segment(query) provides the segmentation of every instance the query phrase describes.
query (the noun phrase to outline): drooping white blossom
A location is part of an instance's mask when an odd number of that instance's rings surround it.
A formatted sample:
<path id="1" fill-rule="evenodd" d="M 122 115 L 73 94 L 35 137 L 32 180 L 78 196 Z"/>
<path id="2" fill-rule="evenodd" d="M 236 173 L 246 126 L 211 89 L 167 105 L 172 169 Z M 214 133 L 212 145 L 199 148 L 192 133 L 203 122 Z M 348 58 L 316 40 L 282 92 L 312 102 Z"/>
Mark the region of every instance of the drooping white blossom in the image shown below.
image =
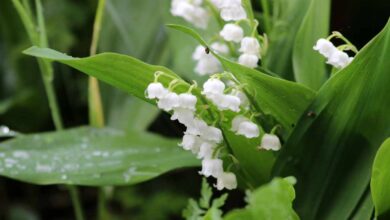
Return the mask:
<path id="1" fill-rule="evenodd" d="M 160 98 L 157 103 L 158 108 L 162 109 L 165 111 L 170 111 L 177 107 L 179 107 L 179 97 L 176 93 L 172 92 L 168 92 L 168 93 Z"/>
<path id="2" fill-rule="evenodd" d="M 223 94 L 225 89 L 225 85 L 221 80 L 214 78 L 209 78 L 203 85 L 203 89 L 202 94 L 206 96 L 207 97 L 217 94 Z"/>
<path id="3" fill-rule="evenodd" d="M 220 159 L 204 159 L 202 162 L 202 170 L 199 172 L 200 174 L 205 176 L 206 177 L 212 176 L 216 178 L 222 174 L 223 172 L 223 161 Z"/>
<path id="4" fill-rule="evenodd" d="M 221 110 L 229 110 L 235 112 L 239 112 L 240 110 L 241 101 L 240 100 L 237 96 L 231 95 L 224 95 L 219 98 L 221 99 L 212 100 L 217 107 Z"/>
<path id="5" fill-rule="evenodd" d="M 229 190 L 231 190 L 237 188 L 237 182 L 236 175 L 233 173 L 229 172 L 225 172 L 218 176 L 217 179 L 217 184 L 214 186 L 219 190 L 221 190 L 225 188 Z"/>
<path id="6" fill-rule="evenodd" d="M 237 115 L 232 121 L 232 125 L 231 130 L 237 134 L 238 135 L 242 135 L 246 137 L 247 138 L 253 138 L 258 137 L 260 133 L 257 124 L 254 123 L 247 118 L 241 115 Z"/>
<path id="7" fill-rule="evenodd" d="M 249 101 L 249 100 L 245 93 L 238 89 L 233 89 L 231 93 L 231 95 L 233 95 L 239 98 L 240 100 L 241 105 L 244 109 L 248 109 L 250 104 Z"/>
<path id="8" fill-rule="evenodd" d="M 280 140 L 279 140 L 278 136 L 277 136 L 273 134 L 264 134 L 262 138 L 260 148 L 267 150 L 271 150 L 276 151 L 280 150 L 281 146 Z"/>
<path id="9" fill-rule="evenodd" d="M 244 19 L 248 18 L 247 17 L 247 15 L 245 9 L 243 8 L 241 0 L 222 0 L 217 6 L 221 11 L 221 13 L 220 14 L 222 19 L 226 21 L 236 21 Z"/>
<path id="10" fill-rule="evenodd" d="M 197 110 L 195 108 L 197 101 L 197 97 L 189 93 L 181 93 L 183 94 L 179 94 L 179 107 L 181 108 L 185 108 L 193 111 Z"/>
<path id="11" fill-rule="evenodd" d="M 186 132 L 186 133 L 195 135 L 199 135 L 203 134 L 203 133 L 208 127 L 207 123 L 201 119 L 197 118 L 193 118 L 195 119 L 190 122 L 191 123 L 186 124 L 187 129 Z"/>
<path id="12" fill-rule="evenodd" d="M 235 24 L 232 24 L 228 23 L 230 24 L 226 24 L 220 32 L 220 36 L 222 36 L 226 41 L 230 41 L 238 43 L 241 41 L 244 35 L 244 31 L 243 30 L 239 25 Z"/>
<path id="13" fill-rule="evenodd" d="M 201 7 L 202 1 L 203 0 L 198 0 L 194 1 L 190 0 L 172 0 L 171 7 L 171 13 L 172 15 L 184 18 L 186 21 L 191 23 L 195 25 L 196 27 L 201 28 L 206 28 L 208 23 L 209 17 L 208 11 Z"/>
<path id="14" fill-rule="evenodd" d="M 239 50 L 241 53 L 245 54 L 256 55 L 259 59 L 260 57 L 260 51 L 261 49 L 259 41 L 254 37 L 244 37 L 241 41 L 241 46 Z"/>
<path id="15" fill-rule="evenodd" d="M 244 54 L 246 53 L 239 55 L 238 63 L 244 66 L 246 66 L 250 68 L 256 68 L 258 66 L 258 62 L 259 60 L 258 56 L 251 54 Z"/>
<path id="16" fill-rule="evenodd" d="M 349 57 L 345 52 L 338 50 L 337 50 L 329 57 L 327 63 L 339 69 L 346 67 L 352 60 L 354 58 Z"/>
<path id="17" fill-rule="evenodd" d="M 219 42 L 215 42 L 211 44 L 211 48 L 218 54 L 220 54 L 224 55 L 229 53 L 229 49 L 227 45 L 224 43 Z"/>
<path id="18" fill-rule="evenodd" d="M 258 126 L 254 123 L 250 121 L 243 121 L 239 126 L 238 131 L 237 129 L 237 134 L 245 136 L 247 138 L 254 138 L 259 136 L 259 130 Z"/>
<path id="19" fill-rule="evenodd" d="M 171 120 L 177 120 L 182 124 L 186 125 L 191 124 L 194 119 L 195 115 L 194 116 L 194 111 L 190 109 L 186 108 L 178 107 L 174 108 L 173 109 L 173 113 L 171 117 Z"/>
<path id="20" fill-rule="evenodd" d="M 205 139 L 209 141 L 211 141 L 217 143 L 221 143 L 223 139 L 222 132 L 220 129 L 212 126 L 208 126 L 206 129 L 201 132 L 201 136 Z"/>
<path id="21" fill-rule="evenodd" d="M 322 38 L 318 40 L 316 44 L 313 48 L 313 49 L 317 51 L 322 55 L 325 57 L 330 58 L 332 54 L 338 50 L 333 44 L 333 43 L 328 40 Z"/>
<path id="22" fill-rule="evenodd" d="M 184 148 L 182 149 L 189 150 L 193 153 L 196 154 L 199 152 L 201 144 L 202 143 L 199 137 L 195 135 L 189 134 L 184 134 L 182 141 L 179 145 L 180 146 Z"/>
<path id="23" fill-rule="evenodd" d="M 211 159 L 212 157 L 213 152 L 217 144 L 205 141 L 200 145 L 200 149 L 197 156 L 198 159 Z"/>
<path id="24" fill-rule="evenodd" d="M 328 40 L 322 38 L 317 41 L 317 42 L 313 49 L 317 51 L 326 58 L 327 58 L 327 64 L 329 64 L 339 69 L 346 67 L 350 62 L 352 62 L 353 58 L 348 56 L 348 54 L 338 49 L 333 44 L 333 43 Z"/>
<path id="25" fill-rule="evenodd" d="M 157 98 L 159 99 L 163 97 L 164 96 L 169 93 L 168 89 L 164 88 L 164 86 L 160 83 L 150 83 L 147 88 L 146 91 L 146 95 L 148 99 L 153 99 Z"/>
<path id="26" fill-rule="evenodd" d="M 217 58 L 216 58 L 210 53 L 207 54 L 204 47 L 200 45 L 195 49 L 195 51 L 192 56 L 194 60 L 198 61 L 195 67 L 195 72 L 196 72 L 201 75 L 203 75 L 212 74 L 220 71 L 221 69 L 221 65 Z"/>

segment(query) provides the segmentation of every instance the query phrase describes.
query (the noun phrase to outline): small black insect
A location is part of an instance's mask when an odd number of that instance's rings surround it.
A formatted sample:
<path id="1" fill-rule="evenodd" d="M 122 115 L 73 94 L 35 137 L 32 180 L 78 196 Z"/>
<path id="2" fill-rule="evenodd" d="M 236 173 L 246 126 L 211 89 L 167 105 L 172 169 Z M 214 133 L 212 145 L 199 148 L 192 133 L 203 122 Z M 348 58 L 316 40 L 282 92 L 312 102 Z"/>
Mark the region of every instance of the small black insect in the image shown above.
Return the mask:
<path id="1" fill-rule="evenodd" d="M 207 46 L 205 49 L 205 53 L 208 54 L 210 53 L 210 50 Z"/>
<path id="2" fill-rule="evenodd" d="M 316 117 L 316 113 L 314 111 L 310 111 L 307 113 L 307 117 Z"/>

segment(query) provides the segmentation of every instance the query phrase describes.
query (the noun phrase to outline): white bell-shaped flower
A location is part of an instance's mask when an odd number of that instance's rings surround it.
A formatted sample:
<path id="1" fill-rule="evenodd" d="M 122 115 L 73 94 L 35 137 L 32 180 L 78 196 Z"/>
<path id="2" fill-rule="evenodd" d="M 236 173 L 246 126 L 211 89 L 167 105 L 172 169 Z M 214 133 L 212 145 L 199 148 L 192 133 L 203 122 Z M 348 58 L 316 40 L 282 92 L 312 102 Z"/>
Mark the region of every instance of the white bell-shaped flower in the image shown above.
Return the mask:
<path id="1" fill-rule="evenodd" d="M 229 172 L 225 172 L 218 176 L 217 179 L 217 184 L 214 186 L 219 190 L 221 190 L 225 188 L 229 190 L 231 190 L 237 188 L 237 182 L 236 175 L 233 173 Z"/>
<path id="2" fill-rule="evenodd" d="M 223 161 L 220 159 L 204 159 L 202 162 L 202 170 L 199 172 L 200 174 L 205 176 L 206 177 L 212 176 L 216 178 L 222 174 L 223 172 Z"/>
<path id="3" fill-rule="evenodd" d="M 233 95 L 223 95 L 220 100 L 214 100 L 214 104 L 221 110 L 230 110 L 234 112 L 239 112 L 241 103 L 239 98 Z"/>
<path id="4" fill-rule="evenodd" d="M 179 0 L 173 0 L 171 4 L 171 13 L 172 15 L 184 18 L 186 21 L 191 23 L 195 25 L 196 27 L 201 28 L 206 28 L 208 23 L 209 15 L 207 11 L 199 5 L 203 2 L 198 0 L 197 1 Z"/>
<path id="5" fill-rule="evenodd" d="M 218 54 L 220 54 L 225 55 L 229 53 L 229 49 L 227 45 L 223 43 L 219 42 L 215 42 L 211 44 L 211 48 Z"/>
<path id="6" fill-rule="evenodd" d="M 195 154 L 196 154 L 199 152 L 200 148 L 202 142 L 198 136 L 189 134 L 184 134 L 182 141 L 183 142 L 178 145 L 184 148 L 182 149 L 188 150 Z"/>
<path id="7" fill-rule="evenodd" d="M 278 136 L 277 136 L 273 134 L 264 134 L 262 138 L 260 148 L 267 150 L 271 150 L 276 151 L 280 150 L 281 146 L 280 140 L 279 140 Z"/>
<path id="8" fill-rule="evenodd" d="M 245 10 L 240 4 L 239 6 L 229 7 L 222 7 L 221 10 L 221 14 L 220 12 L 221 18 L 225 21 L 237 21 L 242 20 L 247 18 L 247 15 Z"/>
<path id="9" fill-rule="evenodd" d="M 199 60 L 195 67 L 194 71 L 200 75 L 208 75 L 219 72 L 221 69 L 221 65 L 219 61 L 213 55 L 209 54 L 208 55 L 208 56 Z"/>
<path id="10" fill-rule="evenodd" d="M 220 63 L 211 53 L 207 54 L 204 47 L 200 45 L 194 50 L 196 51 L 192 54 L 192 58 L 198 62 L 195 67 L 195 72 L 200 73 L 198 74 L 203 75 L 215 73 L 220 71 L 221 69 L 221 65 Z"/>
<path id="11" fill-rule="evenodd" d="M 218 128 L 212 126 L 208 126 L 201 134 L 202 138 L 207 139 L 205 140 L 211 141 L 217 143 L 221 143 L 223 139 L 222 131 Z"/>
<path id="12" fill-rule="evenodd" d="M 260 55 L 260 52 L 261 48 L 258 40 L 254 37 L 246 37 L 241 40 L 241 46 L 239 50 L 241 53 L 246 54 L 256 55 L 259 59 Z"/>
<path id="13" fill-rule="evenodd" d="M 221 80 L 214 78 L 209 78 L 203 85 L 203 89 L 202 94 L 203 94 L 207 97 L 214 94 L 223 94 L 225 89 L 225 85 Z"/>
<path id="14" fill-rule="evenodd" d="M 243 30 L 239 25 L 233 24 L 226 24 L 220 32 L 220 36 L 222 37 L 227 41 L 232 41 L 237 43 L 241 41 L 244 35 L 244 31 Z"/>
<path id="15" fill-rule="evenodd" d="M 332 54 L 338 50 L 333 44 L 333 43 L 328 40 L 322 38 L 317 41 L 315 47 L 314 45 L 313 49 L 316 50 L 322 55 L 327 58 L 330 58 Z"/>
<path id="16" fill-rule="evenodd" d="M 179 107 L 182 108 L 191 109 L 189 110 L 195 111 L 196 109 L 197 97 L 189 93 L 181 93 L 183 94 L 179 94 Z"/>
<path id="17" fill-rule="evenodd" d="M 258 126 L 254 123 L 250 121 L 245 121 L 241 123 L 240 122 L 237 132 L 238 135 L 242 135 L 246 137 L 247 138 L 254 138 L 259 136 L 259 130 Z"/>
<path id="18" fill-rule="evenodd" d="M 173 109 L 174 110 L 172 116 L 171 115 L 171 120 L 177 120 L 182 124 L 187 125 L 192 123 L 194 119 L 194 111 L 190 109 L 186 108 L 178 107 Z"/>
<path id="19" fill-rule="evenodd" d="M 257 55 L 249 54 L 245 54 L 240 55 L 238 61 L 238 63 L 244 66 L 246 66 L 250 68 L 255 68 L 259 65 L 258 64 L 259 59 Z"/>
<path id="20" fill-rule="evenodd" d="M 198 154 L 197 157 L 199 159 L 211 159 L 212 157 L 213 152 L 217 144 L 205 141 L 200 145 L 200 149 Z"/>
<path id="21" fill-rule="evenodd" d="M 237 132 L 241 123 L 246 121 L 250 121 L 249 119 L 242 115 L 238 115 L 234 117 L 232 121 L 232 124 L 231 131 L 236 132 Z"/>
<path id="22" fill-rule="evenodd" d="M 249 101 L 249 100 L 245 93 L 240 90 L 236 89 L 233 89 L 231 93 L 231 95 L 233 95 L 239 98 L 240 100 L 241 106 L 246 109 L 248 109 L 250 104 Z"/>
<path id="23" fill-rule="evenodd" d="M 157 98 L 159 99 L 163 97 L 164 96 L 169 93 L 168 89 L 167 89 L 160 83 L 150 83 L 147 88 L 146 91 L 147 95 L 146 95 L 148 99 L 153 99 Z"/>
<path id="24" fill-rule="evenodd" d="M 174 108 L 179 107 L 179 97 L 176 93 L 172 92 L 167 92 L 169 93 L 161 97 L 157 103 L 158 108 L 162 109 L 165 111 L 170 111 Z"/>
<path id="25" fill-rule="evenodd" d="M 187 128 L 186 133 L 194 135 L 199 135 L 203 134 L 205 130 L 209 127 L 206 122 L 198 118 L 195 118 L 195 119 L 190 122 L 191 123 L 185 124 Z"/>
<path id="26" fill-rule="evenodd" d="M 351 58 L 345 52 L 338 50 L 334 52 L 328 60 L 327 63 L 330 64 L 335 67 L 339 69 L 342 68 L 346 67 L 351 61 Z"/>

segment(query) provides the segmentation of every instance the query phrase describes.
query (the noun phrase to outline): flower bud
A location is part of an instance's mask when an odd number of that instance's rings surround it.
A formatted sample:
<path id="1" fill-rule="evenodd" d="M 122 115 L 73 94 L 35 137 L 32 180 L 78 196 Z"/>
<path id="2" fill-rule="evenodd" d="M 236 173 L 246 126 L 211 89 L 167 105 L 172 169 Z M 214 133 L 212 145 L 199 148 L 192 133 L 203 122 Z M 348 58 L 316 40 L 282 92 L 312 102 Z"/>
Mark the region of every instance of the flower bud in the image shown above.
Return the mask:
<path id="1" fill-rule="evenodd" d="M 246 66 L 250 68 L 255 68 L 259 65 L 257 65 L 259 59 L 256 55 L 248 54 L 244 54 L 240 55 L 240 56 L 238 60 L 238 63 L 244 66 Z"/>
<path id="2" fill-rule="evenodd" d="M 163 97 L 164 96 L 170 92 L 165 88 L 164 87 L 161 83 L 150 83 L 147 88 L 146 90 L 147 94 L 147 98 L 149 99 L 153 99 L 157 98 L 159 99 Z"/>

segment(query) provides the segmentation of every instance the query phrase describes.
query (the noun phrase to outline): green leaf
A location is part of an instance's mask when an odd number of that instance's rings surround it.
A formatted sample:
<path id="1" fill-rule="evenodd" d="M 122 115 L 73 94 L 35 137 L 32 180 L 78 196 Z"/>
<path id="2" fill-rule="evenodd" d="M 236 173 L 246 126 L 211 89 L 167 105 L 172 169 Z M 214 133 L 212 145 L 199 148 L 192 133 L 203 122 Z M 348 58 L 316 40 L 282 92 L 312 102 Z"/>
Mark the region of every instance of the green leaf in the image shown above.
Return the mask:
<path id="1" fill-rule="evenodd" d="M 198 166 L 199 162 L 189 153 L 177 146 L 178 140 L 169 140 L 155 135 L 142 132 L 136 132 L 126 133 L 120 130 L 110 129 L 99 129 L 84 127 L 62 131 L 22 136 L 0 144 L 0 174 L 13 179 L 36 184 L 70 184 L 94 186 L 115 185 L 129 185 L 148 180 L 171 170 L 184 167 Z"/>
<path id="2" fill-rule="evenodd" d="M 326 68 L 325 59 L 318 52 L 313 50 L 313 47 L 318 39 L 326 37 L 329 31 L 330 11 L 330 0 L 312 0 L 310 6 L 300 27 L 296 37 L 293 52 L 293 68 L 296 81 L 316 90 L 319 89 L 326 79 Z"/>
<path id="3" fill-rule="evenodd" d="M 207 181 L 204 177 L 202 181 L 201 193 L 201 197 L 199 201 L 199 204 L 201 208 L 208 209 L 210 206 L 210 202 L 212 195 L 212 190 Z"/>
<path id="4" fill-rule="evenodd" d="M 295 184 L 295 178 L 290 177 L 285 179 L 281 178 L 275 178 L 269 183 L 257 189 L 249 195 L 248 206 L 244 209 L 238 210 L 234 210 L 227 214 L 224 220 L 253 220 L 262 219 L 277 220 L 284 219 L 295 220 L 299 219 L 292 207 L 292 203 L 295 197 L 295 193 L 293 185 Z"/>
<path id="5" fill-rule="evenodd" d="M 272 4 L 272 28 L 270 32 L 266 33 L 269 39 L 269 47 L 266 54 L 263 58 L 262 61 L 267 68 L 286 79 L 293 80 L 292 55 L 292 50 L 296 36 L 296 34 L 307 11 L 311 0 L 273 0 L 268 2 Z"/>
<path id="6" fill-rule="evenodd" d="M 224 194 L 218 198 L 213 200 L 212 205 L 205 215 L 203 219 L 204 220 L 222 220 L 222 216 L 223 212 L 219 209 L 225 204 L 225 202 L 228 196 L 228 194 Z"/>
<path id="7" fill-rule="evenodd" d="M 381 146 L 378 151 L 375 158 L 372 169 L 371 184 L 371 188 L 373 201 L 375 206 L 375 210 L 376 216 L 385 217 L 390 218 L 390 189 L 389 185 L 390 181 L 390 163 L 389 165 L 390 157 L 390 138 L 388 138 Z"/>
<path id="8" fill-rule="evenodd" d="M 123 55 L 112 53 L 104 53 L 85 58 L 75 58 L 56 51 L 51 49 L 45 48 L 32 47 L 24 51 L 24 53 L 29 55 L 43 58 L 59 62 L 68 65 L 85 73 L 91 76 L 93 76 L 109 84 L 128 92 L 133 95 L 146 101 L 151 102 L 150 100 L 146 99 L 144 93 L 147 85 L 154 81 L 154 73 L 157 71 L 162 71 L 170 75 L 174 78 L 178 78 L 179 77 L 166 67 L 151 65 L 147 64 L 135 58 Z M 172 78 L 162 77 L 158 81 L 168 85 Z"/>
<path id="9" fill-rule="evenodd" d="M 389 87 L 390 79 L 388 58 L 390 57 L 390 23 L 389 21 L 384 30 L 362 49 L 351 64 L 334 75 L 320 90 L 318 95 L 302 117 L 285 145 L 275 165 L 275 174 L 280 176 L 293 175 L 298 178 L 297 191 L 296 210 L 303 219 L 348 219 L 366 191 L 370 178 L 371 165 L 377 149 L 384 140 L 390 136 L 390 115 L 388 111 L 390 107 Z"/>

